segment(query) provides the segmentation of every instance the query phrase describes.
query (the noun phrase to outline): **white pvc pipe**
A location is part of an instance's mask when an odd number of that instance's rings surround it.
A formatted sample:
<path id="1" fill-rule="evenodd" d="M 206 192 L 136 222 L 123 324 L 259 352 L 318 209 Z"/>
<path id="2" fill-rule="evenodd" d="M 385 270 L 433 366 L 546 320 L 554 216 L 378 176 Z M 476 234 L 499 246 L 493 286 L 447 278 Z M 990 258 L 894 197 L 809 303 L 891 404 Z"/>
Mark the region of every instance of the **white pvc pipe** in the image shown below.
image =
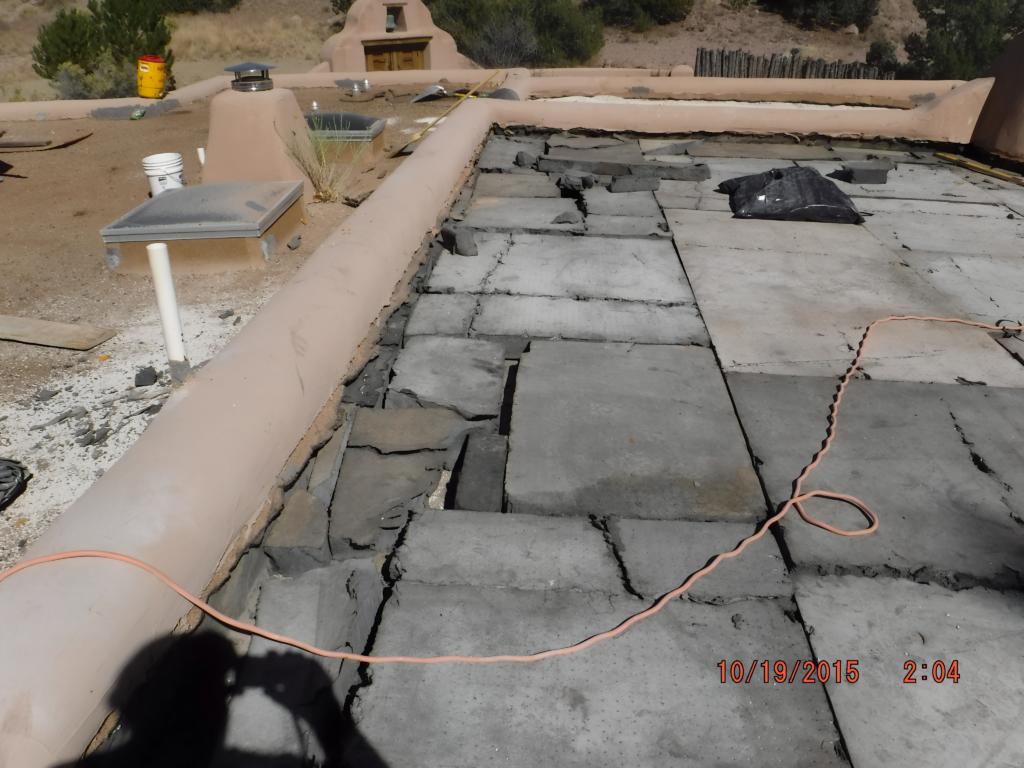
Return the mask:
<path id="1" fill-rule="evenodd" d="M 147 244 L 147 253 L 153 277 L 158 306 L 169 362 L 173 364 L 187 361 L 180 318 L 169 260 L 168 246 L 163 243 Z"/>

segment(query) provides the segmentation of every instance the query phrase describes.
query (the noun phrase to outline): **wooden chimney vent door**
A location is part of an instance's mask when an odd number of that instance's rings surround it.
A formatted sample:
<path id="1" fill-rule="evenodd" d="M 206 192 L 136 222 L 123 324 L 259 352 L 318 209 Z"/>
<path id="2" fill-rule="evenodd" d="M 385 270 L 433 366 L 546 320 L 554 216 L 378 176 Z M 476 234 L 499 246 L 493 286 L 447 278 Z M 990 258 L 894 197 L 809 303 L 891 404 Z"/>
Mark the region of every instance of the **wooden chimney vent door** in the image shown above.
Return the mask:
<path id="1" fill-rule="evenodd" d="M 383 44 L 364 44 L 364 51 L 366 58 L 366 67 L 368 72 L 383 71 L 425 70 L 425 52 L 429 40 L 408 40 Z"/>

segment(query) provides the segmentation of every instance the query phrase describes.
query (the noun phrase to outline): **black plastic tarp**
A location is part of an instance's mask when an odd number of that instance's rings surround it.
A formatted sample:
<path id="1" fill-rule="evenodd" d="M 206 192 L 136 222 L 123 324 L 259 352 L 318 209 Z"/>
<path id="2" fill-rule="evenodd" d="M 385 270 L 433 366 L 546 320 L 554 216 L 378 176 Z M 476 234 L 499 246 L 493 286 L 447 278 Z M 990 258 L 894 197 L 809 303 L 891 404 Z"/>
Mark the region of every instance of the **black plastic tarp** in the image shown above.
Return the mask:
<path id="1" fill-rule="evenodd" d="M 865 221 L 852 201 L 835 183 L 821 175 L 816 169 L 808 167 L 777 168 L 764 173 L 726 180 L 720 184 L 719 191 L 730 194 L 730 206 L 736 217 L 742 218 L 860 224 Z"/>

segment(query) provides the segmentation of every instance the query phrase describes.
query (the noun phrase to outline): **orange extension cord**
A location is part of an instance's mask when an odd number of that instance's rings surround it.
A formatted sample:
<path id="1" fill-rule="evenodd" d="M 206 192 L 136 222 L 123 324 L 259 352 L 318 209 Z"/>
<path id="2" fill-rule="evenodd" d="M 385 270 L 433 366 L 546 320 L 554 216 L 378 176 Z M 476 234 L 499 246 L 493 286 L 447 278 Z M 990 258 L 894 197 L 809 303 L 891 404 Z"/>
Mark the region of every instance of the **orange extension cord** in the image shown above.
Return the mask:
<path id="1" fill-rule="evenodd" d="M 953 323 L 998 331 L 1024 331 L 1024 326 L 1001 327 L 957 319 L 908 316 L 892 316 L 874 322 L 868 326 L 861 340 L 855 360 L 842 379 L 830 409 L 827 437 L 823 445 L 797 479 L 793 494 L 783 507 L 754 534 L 744 540 L 732 551 L 720 554 L 706 566 L 693 574 L 680 586 L 662 597 L 651 607 L 632 616 L 611 630 L 593 636 L 575 645 L 528 655 L 407 657 L 403 656 L 377 657 L 345 652 L 323 650 L 302 642 L 229 618 L 185 590 L 155 568 L 130 556 L 107 552 L 86 550 L 61 553 L 35 558 L 16 565 L 0 575 L 0 582 L 25 569 L 45 563 L 80 557 L 111 559 L 127 563 L 151 573 L 184 598 L 217 620 L 239 631 L 255 635 L 323 657 L 347 659 L 361 662 L 426 664 L 446 662 L 482 663 L 503 662 L 533 662 L 579 652 L 602 641 L 618 636 L 635 624 L 657 613 L 673 599 L 687 591 L 697 580 L 713 570 L 722 560 L 738 556 L 748 544 L 761 538 L 772 524 L 781 520 L 793 506 L 806 522 L 841 536 L 859 536 L 873 533 L 878 528 L 878 518 L 866 505 L 853 496 L 822 491 L 801 492 L 803 482 L 829 450 L 836 432 L 838 408 L 847 385 L 863 359 L 870 334 L 876 326 L 893 321 L 920 321 Z M 871 523 L 868 528 L 857 531 L 843 531 L 816 520 L 805 513 L 802 503 L 815 497 L 845 501 L 857 507 Z"/>

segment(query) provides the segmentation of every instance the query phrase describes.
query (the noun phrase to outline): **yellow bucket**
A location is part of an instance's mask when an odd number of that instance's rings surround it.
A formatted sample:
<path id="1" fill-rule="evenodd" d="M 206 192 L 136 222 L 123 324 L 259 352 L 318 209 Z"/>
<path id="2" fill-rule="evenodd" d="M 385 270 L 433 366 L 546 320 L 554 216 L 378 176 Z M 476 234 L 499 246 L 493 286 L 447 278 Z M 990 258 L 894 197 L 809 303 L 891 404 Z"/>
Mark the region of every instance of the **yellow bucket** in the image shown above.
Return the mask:
<path id="1" fill-rule="evenodd" d="M 137 86 L 139 96 L 145 98 L 161 98 L 164 92 L 165 82 L 165 63 L 163 58 L 153 55 L 148 55 L 138 58 Z"/>

